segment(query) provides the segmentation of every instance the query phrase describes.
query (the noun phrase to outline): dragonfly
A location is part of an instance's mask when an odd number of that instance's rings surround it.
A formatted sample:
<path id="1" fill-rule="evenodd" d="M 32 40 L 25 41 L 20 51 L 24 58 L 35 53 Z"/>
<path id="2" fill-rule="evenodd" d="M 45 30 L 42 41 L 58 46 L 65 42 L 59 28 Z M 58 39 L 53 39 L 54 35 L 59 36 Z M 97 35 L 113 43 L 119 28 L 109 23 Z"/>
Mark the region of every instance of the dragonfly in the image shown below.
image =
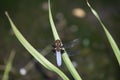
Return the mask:
<path id="1" fill-rule="evenodd" d="M 52 50 L 55 54 L 56 52 L 56 57 L 57 65 L 60 67 L 62 63 L 62 59 L 61 56 L 64 51 L 63 49 L 63 45 L 59 39 L 58 38 L 55 42 L 54 46 L 53 44 L 54 49 Z"/>
<path id="2" fill-rule="evenodd" d="M 54 49 L 52 50 L 56 55 L 56 59 L 57 65 L 59 68 L 62 64 L 62 54 L 64 53 L 63 44 L 62 43 L 58 38 L 55 42 L 55 44 L 53 46 Z M 76 39 L 71 42 L 72 44 L 74 41 L 74 45 L 73 43 L 70 47 L 72 47 L 78 43 L 78 39 Z M 67 48 L 69 46 L 64 46 Z M 76 43 L 75 44 L 75 42 L 76 42 Z"/>
<path id="3" fill-rule="evenodd" d="M 69 52 L 69 48 L 76 47 L 74 46 L 79 44 L 79 39 L 75 39 L 71 41 L 64 45 L 62 43 L 58 38 L 57 40 L 54 40 L 56 41 L 52 44 L 50 44 L 47 46 L 41 51 L 39 52 L 41 52 L 43 56 L 45 56 L 49 53 L 51 52 L 55 53 L 57 66 L 60 67 L 62 64 L 62 55 L 64 52 L 64 47 L 68 53 L 69 56 L 73 56 L 75 54 L 71 54 L 71 49 Z"/>

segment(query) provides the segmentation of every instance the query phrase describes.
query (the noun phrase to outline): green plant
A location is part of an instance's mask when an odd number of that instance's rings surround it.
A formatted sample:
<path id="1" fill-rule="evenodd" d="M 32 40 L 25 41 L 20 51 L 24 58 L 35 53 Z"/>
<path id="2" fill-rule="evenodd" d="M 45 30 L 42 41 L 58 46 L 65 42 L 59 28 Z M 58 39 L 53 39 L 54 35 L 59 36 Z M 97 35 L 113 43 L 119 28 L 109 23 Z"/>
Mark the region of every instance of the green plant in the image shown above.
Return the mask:
<path id="1" fill-rule="evenodd" d="M 118 61 L 118 62 L 120 66 L 120 51 L 115 41 L 105 26 L 100 18 L 98 14 L 91 6 L 88 2 L 87 0 L 87 5 L 88 5 L 92 12 L 98 20 L 102 27 L 105 32 L 106 35 L 111 46 Z"/>
<path id="2" fill-rule="evenodd" d="M 21 43 L 28 51 L 34 58 L 46 68 L 49 70 L 56 72 L 61 78 L 65 80 L 69 80 L 69 79 L 60 69 L 55 66 L 49 61 L 40 53 L 26 40 L 16 27 L 13 22 L 9 16 L 7 12 L 5 12 L 6 15 L 11 25 L 12 29 L 15 34 L 15 35 Z M 104 25 L 101 20 L 99 16 L 96 11 L 92 8 L 88 2 L 87 0 L 87 3 L 91 10 L 102 26 L 103 30 L 104 28 L 105 34 L 106 34 L 109 41 L 116 56 L 119 63 L 120 65 L 120 53 L 119 49 L 116 44 L 114 40 Z M 66 48 L 62 48 L 64 49 L 64 54 L 63 52 L 62 57 L 68 69 L 74 78 L 76 80 L 82 80 L 82 79 L 72 64 L 71 60 L 69 58 L 65 49 Z M 55 27 L 55 26 L 52 16 L 50 4 L 50 0 L 48 0 L 49 6 L 49 19 L 51 26 L 52 32 L 54 37 L 54 41 L 55 40 L 59 39 L 60 41 L 60 38 Z M 8 73 L 10 69 L 10 67 L 8 71 L 6 68 L 7 72 L 7 73 L 5 72 L 6 75 L 8 75 Z M 2 79 L 4 80 L 8 79 L 6 78 L 7 79 Z"/>
<path id="3" fill-rule="evenodd" d="M 82 80 L 82 78 L 81 78 L 76 70 L 73 65 L 69 58 L 65 49 L 64 47 L 64 54 L 63 52 L 62 57 L 68 69 L 74 78 L 76 80 Z M 53 21 L 51 10 L 50 5 L 50 0 L 49 1 L 49 19 L 51 26 L 51 27 L 53 34 L 55 40 L 59 39 L 60 40 L 59 36 L 55 27 L 55 25 Z"/>
<path id="4" fill-rule="evenodd" d="M 50 70 L 55 72 L 65 80 L 69 80 L 67 76 L 60 70 L 50 62 L 43 56 L 40 54 L 42 53 L 40 53 L 26 40 L 18 30 L 12 21 L 7 12 L 5 12 L 5 13 L 9 20 L 12 28 L 16 36 L 21 43 L 30 53 L 34 58 L 46 68 Z M 69 58 L 66 52 L 66 50 L 62 56 L 65 63 L 68 68 L 68 69 L 76 80 L 82 80 L 72 64 L 72 63 Z M 60 39 L 58 35 L 57 31 L 54 25 L 54 23 L 52 17 L 50 6 L 50 0 L 49 2 L 49 17 L 52 30 L 55 40 L 57 39 L 61 40 Z"/>
<path id="5" fill-rule="evenodd" d="M 16 36 L 21 43 L 28 51 L 34 58 L 46 68 L 49 70 L 56 72 L 60 77 L 61 75 L 61 79 L 62 78 L 65 80 L 69 80 L 67 76 L 59 69 L 50 62 L 40 53 L 26 40 L 18 30 L 12 21 L 7 12 L 5 12 L 5 13 L 8 18 L 12 28 Z"/>
<path id="6" fill-rule="evenodd" d="M 2 80 L 8 80 L 9 78 L 9 72 L 11 71 L 12 67 L 13 60 L 15 55 L 15 50 L 12 50 L 8 59 L 5 69 L 4 74 Z"/>

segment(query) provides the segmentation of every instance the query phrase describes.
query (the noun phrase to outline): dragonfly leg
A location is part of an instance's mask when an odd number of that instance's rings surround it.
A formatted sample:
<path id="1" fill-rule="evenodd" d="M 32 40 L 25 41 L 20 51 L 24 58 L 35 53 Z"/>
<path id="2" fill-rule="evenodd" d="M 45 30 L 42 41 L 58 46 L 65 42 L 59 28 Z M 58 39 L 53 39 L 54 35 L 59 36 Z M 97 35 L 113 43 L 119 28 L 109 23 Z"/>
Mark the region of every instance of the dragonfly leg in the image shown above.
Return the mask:
<path id="1" fill-rule="evenodd" d="M 64 50 L 61 50 L 62 55 L 64 52 Z"/>

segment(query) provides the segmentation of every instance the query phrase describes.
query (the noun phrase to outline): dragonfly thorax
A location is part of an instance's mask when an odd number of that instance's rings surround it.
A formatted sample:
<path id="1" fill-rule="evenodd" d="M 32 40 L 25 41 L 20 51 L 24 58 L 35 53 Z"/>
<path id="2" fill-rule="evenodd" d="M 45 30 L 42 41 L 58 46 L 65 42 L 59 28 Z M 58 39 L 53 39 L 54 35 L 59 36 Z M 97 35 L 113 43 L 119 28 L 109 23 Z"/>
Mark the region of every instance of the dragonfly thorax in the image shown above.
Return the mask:
<path id="1" fill-rule="evenodd" d="M 63 47 L 63 46 L 60 40 L 56 40 L 55 43 L 55 48 L 53 48 L 57 51 L 61 51 Z"/>

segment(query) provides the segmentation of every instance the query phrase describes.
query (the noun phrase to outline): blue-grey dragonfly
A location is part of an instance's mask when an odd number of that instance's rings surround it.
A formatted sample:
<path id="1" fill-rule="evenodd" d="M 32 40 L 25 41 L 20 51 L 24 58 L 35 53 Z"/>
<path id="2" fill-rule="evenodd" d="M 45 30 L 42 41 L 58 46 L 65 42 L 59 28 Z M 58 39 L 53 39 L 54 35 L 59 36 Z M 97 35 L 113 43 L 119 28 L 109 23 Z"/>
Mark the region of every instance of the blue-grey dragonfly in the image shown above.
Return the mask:
<path id="1" fill-rule="evenodd" d="M 56 43 L 53 45 L 54 49 L 52 50 L 55 54 L 56 52 L 56 59 L 58 67 L 60 67 L 62 64 L 62 60 L 61 56 L 64 51 L 63 49 L 63 45 L 61 41 L 58 39 L 54 42 Z M 78 43 L 78 39 L 76 39 L 71 42 L 72 43 L 69 47 L 72 47 Z M 69 46 L 65 46 L 67 47 Z"/>
<path id="2" fill-rule="evenodd" d="M 55 42 L 54 46 L 53 44 L 54 49 L 52 50 L 55 54 L 56 52 L 56 57 L 57 65 L 60 66 L 61 66 L 62 63 L 61 54 L 64 52 L 62 43 L 61 42 L 58 38 Z"/>

